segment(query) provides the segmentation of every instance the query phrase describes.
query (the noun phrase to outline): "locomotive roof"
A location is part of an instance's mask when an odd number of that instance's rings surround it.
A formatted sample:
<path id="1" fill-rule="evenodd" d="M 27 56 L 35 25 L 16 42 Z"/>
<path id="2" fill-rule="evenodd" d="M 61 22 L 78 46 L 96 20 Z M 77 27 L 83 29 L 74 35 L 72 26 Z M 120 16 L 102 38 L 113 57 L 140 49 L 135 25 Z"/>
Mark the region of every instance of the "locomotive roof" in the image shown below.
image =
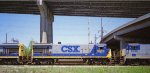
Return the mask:
<path id="1" fill-rule="evenodd" d="M 5 48 L 19 48 L 18 44 L 19 45 L 20 44 L 14 43 L 2 43 L 4 44 L 0 44 L 0 47 Z"/>

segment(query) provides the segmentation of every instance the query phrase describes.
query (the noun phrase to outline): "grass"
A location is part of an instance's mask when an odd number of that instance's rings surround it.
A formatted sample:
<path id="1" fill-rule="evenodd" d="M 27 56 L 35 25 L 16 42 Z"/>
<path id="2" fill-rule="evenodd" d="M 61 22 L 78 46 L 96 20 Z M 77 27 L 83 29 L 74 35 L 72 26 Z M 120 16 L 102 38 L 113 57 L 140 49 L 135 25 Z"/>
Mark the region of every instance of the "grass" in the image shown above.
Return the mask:
<path id="1" fill-rule="evenodd" d="M 28 56 L 26 57 L 31 56 L 32 52 L 32 45 L 33 41 L 30 41 L 28 48 L 27 46 L 24 46 L 25 50 L 24 54 L 26 55 L 24 56 Z"/>
<path id="2" fill-rule="evenodd" d="M 17 67 L 19 66 L 12 67 L 14 66 L 9 67 L 5 66 L 7 67 L 1 67 L 0 65 L 0 73 L 150 73 L 150 66 L 89 66 L 91 67 L 83 66 L 64 66 L 66 67 L 62 66 L 45 66 L 47 67 L 43 66 L 31 66 L 19 67 L 21 66 Z"/>

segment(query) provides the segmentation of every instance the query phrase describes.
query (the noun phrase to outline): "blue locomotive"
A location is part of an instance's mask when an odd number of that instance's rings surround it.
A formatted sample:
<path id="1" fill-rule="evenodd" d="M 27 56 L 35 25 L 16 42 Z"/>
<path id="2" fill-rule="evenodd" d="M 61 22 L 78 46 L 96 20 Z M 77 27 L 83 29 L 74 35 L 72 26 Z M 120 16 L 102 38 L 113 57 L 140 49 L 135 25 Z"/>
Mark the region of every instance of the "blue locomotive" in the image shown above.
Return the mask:
<path id="1" fill-rule="evenodd" d="M 0 64 L 23 64 L 25 61 L 25 55 L 24 52 L 25 54 L 25 49 L 23 44 L 11 43 L 3 43 L 5 44 L 0 44 Z"/>

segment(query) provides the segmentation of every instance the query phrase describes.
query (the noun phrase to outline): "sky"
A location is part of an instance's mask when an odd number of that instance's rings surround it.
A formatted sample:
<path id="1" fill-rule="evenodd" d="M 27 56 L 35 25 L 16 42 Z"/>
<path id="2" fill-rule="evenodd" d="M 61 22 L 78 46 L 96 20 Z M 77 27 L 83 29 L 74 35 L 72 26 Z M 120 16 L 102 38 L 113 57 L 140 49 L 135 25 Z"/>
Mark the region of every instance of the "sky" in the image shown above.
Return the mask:
<path id="1" fill-rule="evenodd" d="M 94 42 L 95 33 L 98 38 L 97 40 L 97 44 L 100 40 L 100 32 L 97 32 L 100 30 L 101 18 L 101 17 L 96 17 L 78 16 L 54 16 L 53 29 L 53 43 L 56 44 L 59 42 L 62 42 L 62 44 L 86 44 L 91 41 Z M 14 14 L 0 13 L 0 43 L 4 43 L 5 41 L 5 36 L 7 32 L 8 38 L 8 42 L 10 42 L 12 38 L 18 39 L 20 43 L 24 43 L 26 46 L 32 40 L 37 41 L 35 42 L 40 42 L 40 17 L 39 15 L 23 14 Z M 102 17 L 102 20 L 103 25 L 105 33 L 103 34 L 105 35 L 116 28 L 130 21 L 134 20 L 134 18 L 118 18 L 106 17 Z M 88 36 L 88 34 L 90 31 L 90 36 Z M 90 28 L 88 32 L 88 27 Z"/>

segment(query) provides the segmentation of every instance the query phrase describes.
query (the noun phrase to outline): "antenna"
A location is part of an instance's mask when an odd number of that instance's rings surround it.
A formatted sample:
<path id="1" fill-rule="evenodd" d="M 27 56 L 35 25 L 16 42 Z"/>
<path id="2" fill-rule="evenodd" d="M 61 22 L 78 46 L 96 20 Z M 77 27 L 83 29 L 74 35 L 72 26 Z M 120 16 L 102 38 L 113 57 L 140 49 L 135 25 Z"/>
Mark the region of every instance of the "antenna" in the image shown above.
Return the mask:
<path id="1" fill-rule="evenodd" d="M 90 17 L 88 17 L 88 50 L 90 53 L 90 46 L 89 48 L 90 40 Z M 91 3 L 90 1 L 89 9 L 90 9 Z M 88 14 L 89 14 L 89 13 L 88 12 Z"/>
<path id="2" fill-rule="evenodd" d="M 88 50 L 90 53 L 90 46 L 89 48 L 90 40 L 90 28 L 89 24 L 90 26 L 89 22 L 90 18 L 88 18 Z"/>
<path id="3" fill-rule="evenodd" d="M 95 45 L 96 43 L 96 39 L 97 41 L 96 33 L 95 35 Z"/>
<path id="4" fill-rule="evenodd" d="M 90 17 L 88 17 L 88 44 L 90 44 Z M 91 1 L 89 6 L 88 6 L 90 10 L 91 6 L 90 8 L 91 4 Z M 90 15 L 89 12 L 88 14 Z"/>

